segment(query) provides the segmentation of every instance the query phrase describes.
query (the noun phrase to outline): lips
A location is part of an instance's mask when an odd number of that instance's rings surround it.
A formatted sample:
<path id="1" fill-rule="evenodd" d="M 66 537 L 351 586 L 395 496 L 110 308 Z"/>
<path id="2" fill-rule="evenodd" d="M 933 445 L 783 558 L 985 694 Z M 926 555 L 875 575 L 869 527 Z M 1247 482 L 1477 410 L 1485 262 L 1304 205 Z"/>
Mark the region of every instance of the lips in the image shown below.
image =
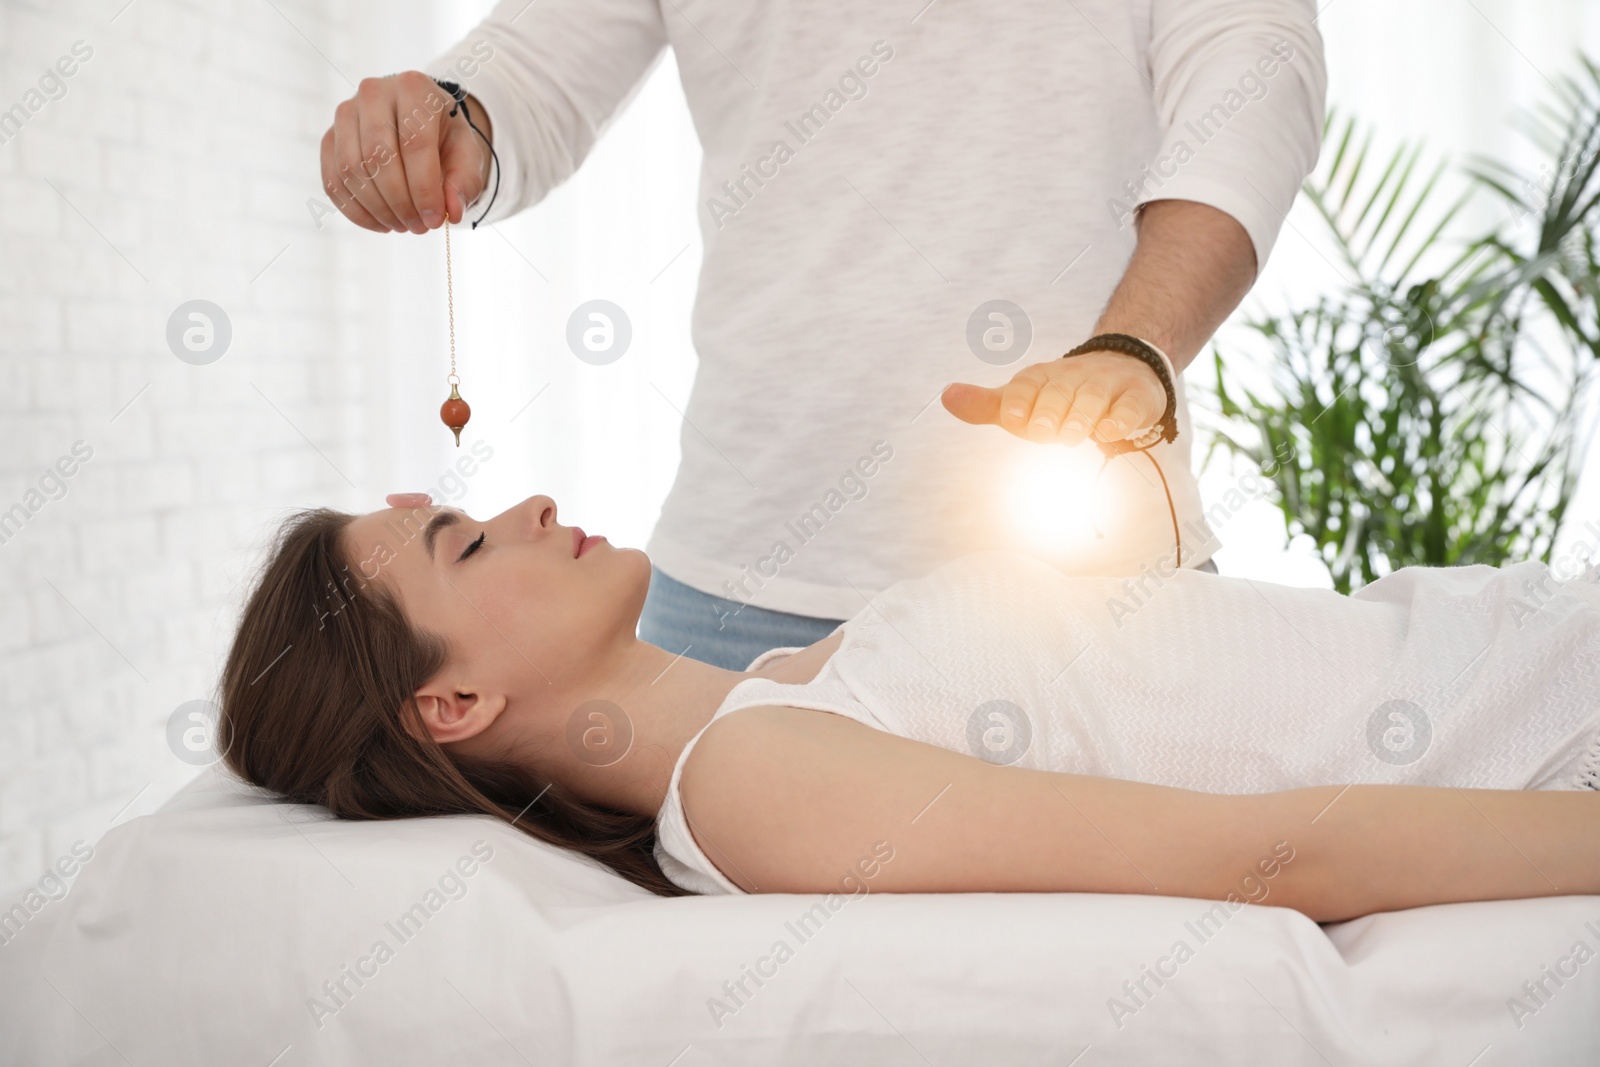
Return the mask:
<path id="1" fill-rule="evenodd" d="M 591 549 L 606 540 L 603 535 L 586 535 L 580 527 L 573 527 L 574 558 L 578 558 L 585 554 Z"/>

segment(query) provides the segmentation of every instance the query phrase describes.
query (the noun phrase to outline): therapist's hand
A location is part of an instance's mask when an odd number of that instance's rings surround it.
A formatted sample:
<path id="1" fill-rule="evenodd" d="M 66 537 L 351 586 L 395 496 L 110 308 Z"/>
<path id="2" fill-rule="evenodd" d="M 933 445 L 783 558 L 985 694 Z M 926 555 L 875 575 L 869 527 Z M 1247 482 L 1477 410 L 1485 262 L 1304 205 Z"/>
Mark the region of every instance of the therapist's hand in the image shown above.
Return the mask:
<path id="1" fill-rule="evenodd" d="M 1076 445 L 1091 437 L 1100 442 L 1123 440 L 1154 425 L 1165 411 L 1167 395 L 1155 371 L 1139 359 L 1112 352 L 1091 352 L 1068 359 L 1059 359 L 1026 367 L 1001 389 L 961 383 L 949 385 L 940 397 L 947 410 L 967 423 L 998 425 L 1019 437 L 1036 442 Z"/>
<path id="2" fill-rule="evenodd" d="M 349 220 L 371 231 L 424 233 L 441 226 L 447 213 L 451 222 L 461 223 L 468 206 L 485 190 L 490 174 L 491 159 L 488 146 L 472 131 L 461 112 L 450 118 L 451 98 L 427 74 L 413 71 L 387 77 L 363 79 L 354 97 L 339 104 L 321 143 L 322 184 L 335 205 Z M 493 133 L 487 112 L 470 93 L 466 99 L 474 120 L 492 142 Z"/>

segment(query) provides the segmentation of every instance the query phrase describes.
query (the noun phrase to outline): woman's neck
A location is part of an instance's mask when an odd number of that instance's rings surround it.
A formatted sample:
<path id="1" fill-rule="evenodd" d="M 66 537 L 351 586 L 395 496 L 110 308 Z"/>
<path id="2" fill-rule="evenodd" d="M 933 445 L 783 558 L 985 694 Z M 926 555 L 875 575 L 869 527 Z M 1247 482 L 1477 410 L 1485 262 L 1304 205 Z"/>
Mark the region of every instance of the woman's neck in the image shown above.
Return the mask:
<path id="1" fill-rule="evenodd" d="M 565 715 L 555 725 L 559 731 L 553 773 L 571 790 L 588 801 L 631 812 L 656 816 L 665 798 L 674 767 L 685 746 L 704 728 L 735 685 L 746 679 L 759 677 L 792 684 L 812 680 L 838 645 L 841 635 L 837 633 L 755 672 L 731 671 L 675 654 L 635 638 L 624 646 L 604 674 L 605 682 L 572 707 L 588 707 L 582 716 L 596 729 L 606 731 L 620 750 L 622 737 L 632 735 L 624 754 L 616 756 L 580 749 L 583 729 L 569 730 Z"/>

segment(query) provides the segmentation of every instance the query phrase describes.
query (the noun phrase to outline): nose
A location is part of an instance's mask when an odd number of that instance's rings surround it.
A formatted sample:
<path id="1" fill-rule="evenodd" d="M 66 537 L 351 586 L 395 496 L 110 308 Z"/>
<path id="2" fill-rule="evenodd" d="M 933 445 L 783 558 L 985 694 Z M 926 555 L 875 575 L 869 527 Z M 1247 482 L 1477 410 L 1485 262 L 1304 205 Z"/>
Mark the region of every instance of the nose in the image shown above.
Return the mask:
<path id="1" fill-rule="evenodd" d="M 525 519 L 532 530 L 536 531 L 553 529 L 556 524 L 557 506 L 553 498 L 546 495 L 534 495 L 518 506 L 525 511 Z"/>

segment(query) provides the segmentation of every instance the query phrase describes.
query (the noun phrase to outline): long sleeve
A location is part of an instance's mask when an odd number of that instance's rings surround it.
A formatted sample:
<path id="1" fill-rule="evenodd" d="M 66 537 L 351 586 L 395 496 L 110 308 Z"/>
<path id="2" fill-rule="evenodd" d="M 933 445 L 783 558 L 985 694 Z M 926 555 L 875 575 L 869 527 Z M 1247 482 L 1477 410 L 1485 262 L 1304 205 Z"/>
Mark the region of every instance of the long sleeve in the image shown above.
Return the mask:
<path id="1" fill-rule="evenodd" d="M 1258 273 L 1265 264 L 1286 215 L 1320 151 L 1325 112 L 1326 68 L 1322 43 L 1311 0 L 1153 0 L 1149 63 L 1156 107 L 1164 134 L 1161 148 L 1134 186 L 1130 207 L 1159 199 L 1184 199 L 1208 204 L 1234 217 L 1246 230 L 1255 248 Z"/>
<path id="2" fill-rule="evenodd" d="M 501 170 L 500 190 L 487 221 L 501 220 L 537 202 L 576 170 L 612 119 L 637 90 L 665 47 L 666 34 L 657 0 L 504 0 L 467 36 L 424 68 L 430 75 L 455 81 L 480 101 L 491 117 Z"/>

